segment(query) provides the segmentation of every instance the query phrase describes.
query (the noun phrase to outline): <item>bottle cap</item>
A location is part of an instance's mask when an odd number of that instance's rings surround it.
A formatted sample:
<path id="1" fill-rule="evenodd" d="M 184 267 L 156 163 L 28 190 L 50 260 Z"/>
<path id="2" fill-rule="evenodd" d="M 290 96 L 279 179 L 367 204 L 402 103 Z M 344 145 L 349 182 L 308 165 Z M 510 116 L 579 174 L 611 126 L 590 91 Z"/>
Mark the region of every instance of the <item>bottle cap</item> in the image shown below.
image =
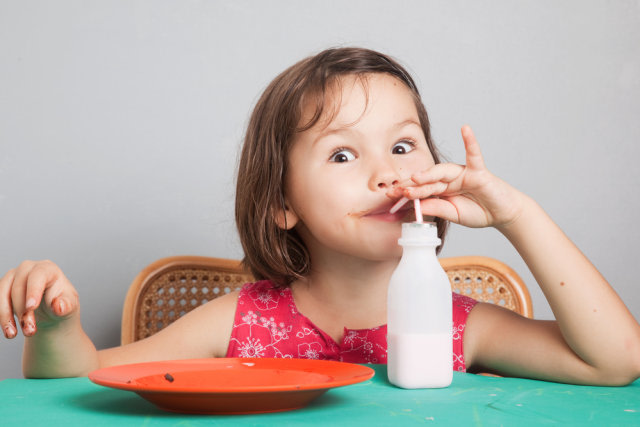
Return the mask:
<path id="1" fill-rule="evenodd" d="M 421 245 L 436 246 L 440 245 L 441 241 L 437 236 L 437 226 L 435 222 L 422 222 L 424 223 L 411 222 L 411 223 L 402 223 L 402 233 L 401 237 L 398 241 L 399 244 L 403 246 L 414 246 Z"/>

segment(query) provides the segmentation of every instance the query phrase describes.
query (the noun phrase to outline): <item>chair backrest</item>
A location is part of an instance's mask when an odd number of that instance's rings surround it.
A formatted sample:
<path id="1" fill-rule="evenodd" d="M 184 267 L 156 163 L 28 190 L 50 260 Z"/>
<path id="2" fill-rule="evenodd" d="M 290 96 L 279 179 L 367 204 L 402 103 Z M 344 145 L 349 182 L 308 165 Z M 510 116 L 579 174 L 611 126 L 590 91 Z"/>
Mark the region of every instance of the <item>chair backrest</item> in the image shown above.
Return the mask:
<path id="1" fill-rule="evenodd" d="M 228 259 L 193 256 L 175 256 L 157 260 L 142 270 L 131 284 L 125 300 L 122 319 L 121 344 L 126 344 L 145 338 L 159 331 L 189 311 L 217 297 L 241 288 L 243 284 L 254 280 L 252 276 L 242 268 L 240 261 Z M 522 279 L 508 266 L 495 259 L 477 256 L 444 258 L 439 260 L 448 275 L 454 292 L 469 296 L 477 300 L 497 304 L 514 311 L 526 317 L 532 317 L 532 306 L 530 296 Z"/>

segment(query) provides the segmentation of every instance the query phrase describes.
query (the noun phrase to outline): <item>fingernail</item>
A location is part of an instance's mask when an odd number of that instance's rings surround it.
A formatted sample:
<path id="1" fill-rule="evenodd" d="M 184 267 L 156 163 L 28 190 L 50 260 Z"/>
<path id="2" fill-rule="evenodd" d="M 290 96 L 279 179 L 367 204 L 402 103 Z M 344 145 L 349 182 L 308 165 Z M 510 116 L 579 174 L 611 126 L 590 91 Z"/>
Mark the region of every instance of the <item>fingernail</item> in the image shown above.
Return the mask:
<path id="1" fill-rule="evenodd" d="M 16 331 L 14 327 L 11 325 L 7 325 L 4 329 L 4 333 L 6 338 L 12 338 L 16 335 Z"/>
<path id="2" fill-rule="evenodd" d="M 60 299 L 58 302 L 59 315 L 60 314 L 64 314 L 65 310 L 65 306 L 64 301 Z"/>
<path id="3" fill-rule="evenodd" d="M 33 323 L 29 322 L 27 322 L 23 327 L 23 331 L 26 336 L 30 336 L 34 334 L 35 332 L 35 326 Z"/>

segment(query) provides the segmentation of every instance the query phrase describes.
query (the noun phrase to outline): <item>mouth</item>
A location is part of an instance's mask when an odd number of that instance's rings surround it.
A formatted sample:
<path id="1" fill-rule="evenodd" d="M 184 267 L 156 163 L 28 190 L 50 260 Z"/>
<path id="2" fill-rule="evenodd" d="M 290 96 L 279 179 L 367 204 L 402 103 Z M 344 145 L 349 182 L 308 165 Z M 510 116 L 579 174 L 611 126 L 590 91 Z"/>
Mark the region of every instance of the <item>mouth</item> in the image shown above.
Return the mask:
<path id="1" fill-rule="evenodd" d="M 395 222 L 402 221 L 412 209 L 412 204 L 406 204 L 397 211 L 393 213 L 390 213 L 391 206 L 394 206 L 397 201 L 392 201 L 383 204 L 371 209 L 364 211 L 359 214 L 362 218 L 370 219 L 387 222 Z"/>

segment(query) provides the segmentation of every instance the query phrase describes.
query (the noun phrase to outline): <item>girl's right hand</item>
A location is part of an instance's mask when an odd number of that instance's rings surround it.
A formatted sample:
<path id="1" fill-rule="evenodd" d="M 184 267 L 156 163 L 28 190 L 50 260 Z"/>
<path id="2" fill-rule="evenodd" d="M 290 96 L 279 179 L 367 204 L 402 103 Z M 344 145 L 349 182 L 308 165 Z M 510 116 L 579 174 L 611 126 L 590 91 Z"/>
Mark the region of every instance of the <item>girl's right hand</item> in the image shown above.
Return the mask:
<path id="1" fill-rule="evenodd" d="M 50 261 L 24 261 L 16 268 L 9 271 L 0 280 L 0 326 L 6 338 L 15 338 L 18 330 L 16 325 L 15 318 L 19 320 L 24 336 L 29 337 L 33 336 L 39 328 L 43 329 L 53 327 L 78 312 L 79 303 L 77 292 L 58 266 Z"/>

